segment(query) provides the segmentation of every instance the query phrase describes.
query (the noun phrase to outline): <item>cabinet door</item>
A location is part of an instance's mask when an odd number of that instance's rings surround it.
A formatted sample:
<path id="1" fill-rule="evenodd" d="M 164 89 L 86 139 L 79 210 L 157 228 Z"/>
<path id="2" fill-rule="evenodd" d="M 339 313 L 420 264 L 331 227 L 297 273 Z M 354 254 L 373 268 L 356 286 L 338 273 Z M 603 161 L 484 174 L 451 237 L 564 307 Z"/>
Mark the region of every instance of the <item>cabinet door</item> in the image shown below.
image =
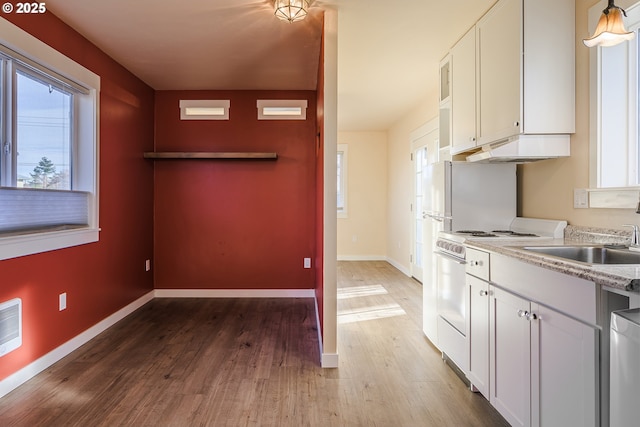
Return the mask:
<path id="1" fill-rule="evenodd" d="M 491 286 L 490 327 L 490 402 L 512 426 L 531 426 L 530 405 L 530 361 L 530 323 L 523 315 L 530 312 L 530 302 L 498 288 Z"/>
<path id="2" fill-rule="evenodd" d="M 452 78 L 451 112 L 452 128 L 451 149 L 452 155 L 476 147 L 476 42 L 475 27 L 471 28 L 451 50 Z"/>
<path id="3" fill-rule="evenodd" d="M 471 384 L 472 390 L 481 392 L 486 398 L 489 398 L 489 284 L 468 274 L 466 277 L 470 300 L 468 318 L 468 340 L 470 359 L 468 378 Z"/>
<path id="4" fill-rule="evenodd" d="M 537 317 L 532 323 L 532 426 L 597 426 L 597 411 L 599 396 L 595 389 L 598 376 L 598 366 L 597 353 L 598 331 L 593 327 L 582 323 L 546 307 L 532 304 L 532 311 Z"/>
<path id="5" fill-rule="evenodd" d="M 522 108 L 521 86 L 522 72 L 522 0 L 501 0 L 477 23 L 477 32 L 479 51 L 479 102 L 478 133 L 479 143 L 483 144 L 520 133 Z"/>

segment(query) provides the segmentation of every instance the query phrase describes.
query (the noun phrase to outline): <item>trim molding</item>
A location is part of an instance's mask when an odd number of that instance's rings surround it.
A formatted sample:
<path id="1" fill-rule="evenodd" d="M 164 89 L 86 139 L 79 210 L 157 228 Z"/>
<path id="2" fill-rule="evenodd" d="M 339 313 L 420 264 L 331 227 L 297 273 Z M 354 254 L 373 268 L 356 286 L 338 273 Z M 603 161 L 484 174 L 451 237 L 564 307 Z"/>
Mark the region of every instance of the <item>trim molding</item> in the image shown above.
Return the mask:
<path id="1" fill-rule="evenodd" d="M 9 376 L 0 382 L 0 398 L 12 391 L 36 375 L 49 367 L 80 347 L 118 322 L 134 312 L 150 301 L 154 299 L 154 292 L 151 291 L 96 324 L 23 368 Z"/>
<path id="2" fill-rule="evenodd" d="M 383 255 L 338 255 L 337 258 L 338 261 L 387 261 L 387 257 Z"/>
<path id="3" fill-rule="evenodd" d="M 155 298 L 315 298 L 315 289 L 155 289 L 154 294 Z"/>
<path id="4" fill-rule="evenodd" d="M 317 298 L 314 298 L 315 303 L 316 319 L 317 328 L 318 334 L 318 338 L 320 358 L 320 364 L 322 368 L 339 368 L 339 358 L 337 353 L 323 353 L 323 345 L 322 330 L 320 321 L 319 316 L 319 310 L 317 300 Z"/>
<path id="5" fill-rule="evenodd" d="M 412 277 L 410 270 L 396 261 L 390 258 L 385 258 L 385 262 L 386 261 L 390 264 L 408 277 Z"/>

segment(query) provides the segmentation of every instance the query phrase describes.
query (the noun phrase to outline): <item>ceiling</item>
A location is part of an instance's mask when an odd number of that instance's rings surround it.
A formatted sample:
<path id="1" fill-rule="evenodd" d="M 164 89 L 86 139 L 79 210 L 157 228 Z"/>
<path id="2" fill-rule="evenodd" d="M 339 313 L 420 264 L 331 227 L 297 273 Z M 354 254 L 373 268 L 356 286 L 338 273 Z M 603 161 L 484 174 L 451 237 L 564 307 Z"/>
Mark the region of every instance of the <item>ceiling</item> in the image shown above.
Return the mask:
<path id="1" fill-rule="evenodd" d="M 156 90 L 201 89 L 264 90 L 315 89 L 320 45 L 323 9 L 334 8 L 338 10 L 338 128 L 342 131 L 385 131 L 412 108 L 437 94 L 439 61 L 451 46 L 496 0 L 485 0 L 315 0 L 306 20 L 291 24 L 279 20 L 273 16 L 272 0 L 47 0 L 47 8 Z"/>

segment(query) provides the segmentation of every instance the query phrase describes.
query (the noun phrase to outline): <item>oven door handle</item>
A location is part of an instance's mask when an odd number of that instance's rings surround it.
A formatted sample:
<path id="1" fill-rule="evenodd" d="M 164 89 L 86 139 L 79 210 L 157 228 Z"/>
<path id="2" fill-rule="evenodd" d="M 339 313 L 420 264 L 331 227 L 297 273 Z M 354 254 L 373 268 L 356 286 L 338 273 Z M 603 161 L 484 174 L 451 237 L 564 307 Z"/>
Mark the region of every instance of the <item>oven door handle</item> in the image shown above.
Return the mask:
<path id="1" fill-rule="evenodd" d="M 440 251 L 434 251 L 435 254 L 442 256 L 461 265 L 467 264 L 465 263 L 467 262 L 463 259 L 458 258 Z"/>

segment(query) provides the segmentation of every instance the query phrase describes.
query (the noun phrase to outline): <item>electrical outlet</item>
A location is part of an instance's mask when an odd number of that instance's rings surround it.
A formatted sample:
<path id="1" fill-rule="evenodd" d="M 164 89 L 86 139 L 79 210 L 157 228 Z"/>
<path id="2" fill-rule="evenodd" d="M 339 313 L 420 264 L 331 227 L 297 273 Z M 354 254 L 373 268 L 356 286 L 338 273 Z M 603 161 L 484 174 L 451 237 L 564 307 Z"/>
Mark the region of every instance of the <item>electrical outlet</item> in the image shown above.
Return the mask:
<path id="1" fill-rule="evenodd" d="M 151 270 L 151 262 L 148 258 L 145 262 L 145 271 L 147 271 L 147 272 Z"/>
<path id="2" fill-rule="evenodd" d="M 66 292 L 59 295 L 59 311 L 62 311 L 66 309 L 67 307 L 67 296 Z"/>
<path id="3" fill-rule="evenodd" d="M 304 258 L 304 268 L 307 269 L 311 268 L 311 258 Z"/>

